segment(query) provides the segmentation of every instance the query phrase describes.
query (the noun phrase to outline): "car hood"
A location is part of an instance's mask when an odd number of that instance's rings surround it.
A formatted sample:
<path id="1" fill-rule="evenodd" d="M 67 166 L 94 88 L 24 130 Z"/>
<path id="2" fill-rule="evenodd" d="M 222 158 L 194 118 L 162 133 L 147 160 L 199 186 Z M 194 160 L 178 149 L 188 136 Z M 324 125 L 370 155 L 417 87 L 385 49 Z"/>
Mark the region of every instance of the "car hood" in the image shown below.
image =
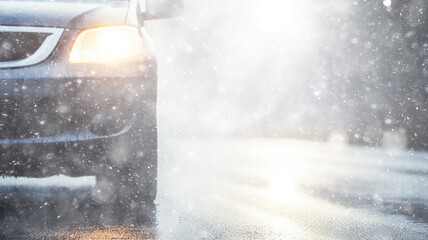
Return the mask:
<path id="1" fill-rule="evenodd" d="M 47 2 L 19 1 L 0 1 L 0 25 L 17 26 L 33 26 L 81 29 L 103 25 L 116 24 L 123 24 L 126 20 L 128 5 L 128 1 L 124 1 L 100 4 L 86 3 Z"/>

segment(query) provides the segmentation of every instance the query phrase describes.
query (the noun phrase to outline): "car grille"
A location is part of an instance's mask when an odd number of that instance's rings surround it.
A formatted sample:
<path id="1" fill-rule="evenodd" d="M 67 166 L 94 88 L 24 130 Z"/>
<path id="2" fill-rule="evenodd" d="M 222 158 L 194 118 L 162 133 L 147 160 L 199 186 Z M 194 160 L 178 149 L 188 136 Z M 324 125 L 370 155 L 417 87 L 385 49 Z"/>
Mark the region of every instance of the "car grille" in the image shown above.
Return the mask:
<path id="1" fill-rule="evenodd" d="M 0 68 L 10 68 L 27 66 L 37 64 L 48 58 L 57 45 L 63 33 L 64 29 L 58 28 L 35 27 L 17 26 L 4 26 L 0 25 Z"/>
<path id="2" fill-rule="evenodd" d="M 41 33 L 19 32 L 0 32 L 0 62 L 5 62 L 21 60 L 26 58 L 34 54 L 40 47 L 44 41 L 51 33 Z"/>
<path id="3" fill-rule="evenodd" d="M 12 99 L 0 99 L 0 139 L 12 139 L 35 138 L 50 136 L 62 133 L 76 131 L 76 130 L 86 128 L 87 124 L 85 122 L 86 110 L 77 108 L 64 101 L 47 99 L 22 99 L 18 100 Z"/>

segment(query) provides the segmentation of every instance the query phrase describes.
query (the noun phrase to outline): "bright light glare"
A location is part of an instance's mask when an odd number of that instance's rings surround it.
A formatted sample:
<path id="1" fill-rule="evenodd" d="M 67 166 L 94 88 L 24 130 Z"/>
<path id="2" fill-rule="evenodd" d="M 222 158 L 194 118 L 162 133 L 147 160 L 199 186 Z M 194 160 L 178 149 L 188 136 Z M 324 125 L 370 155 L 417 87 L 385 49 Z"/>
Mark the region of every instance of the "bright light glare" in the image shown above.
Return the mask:
<path id="1" fill-rule="evenodd" d="M 266 176 L 269 180 L 269 188 L 268 197 L 283 204 L 294 204 L 301 199 L 300 198 L 297 186 L 299 184 L 300 176 L 300 167 L 297 160 L 289 160 L 298 158 L 298 155 L 296 153 L 289 151 L 285 151 L 278 149 L 270 149 L 268 157 L 274 161 L 274 164 Z M 294 148 L 300 150 L 299 145 Z"/>
<path id="2" fill-rule="evenodd" d="M 286 60 L 292 59 L 296 56 L 301 56 L 305 53 L 309 53 L 313 52 L 311 48 L 318 42 L 321 37 L 317 13 L 318 14 L 321 8 L 321 4 L 313 1 L 303 0 L 294 1 L 290 0 L 257 0 L 252 8 L 252 18 L 254 22 L 255 29 L 258 33 L 256 36 L 260 37 L 266 41 L 268 38 L 272 45 L 278 46 L 287 56 Z"/>
<path id="3" fill-rule="evenodd" d="M 266 31 L 271 32 L 287 32 L 289 33 L 297 30 L 301 32 L 304 31 L 308 31 L 307 27 L 309 20 L 310 22 L 309 16 L 313 6 L 309 5 L 306 1 L 298 0 L 300 1 L 272 0 L 261 0 L 256 3 L 253 11 L 257 22 L 260 27 Z"/>
<path id="4" fill-rule="evenodd" d="M 111 26 L 88 29 L 80 33 L 74 43 L 72 50 L 70 54 L 69 61 L 73 63 L 103 63 L 127 59 L 140 56 L 144 53 L 144 49 L 143 40 L 137 28 L 130 26 L 123 25 L 121 26 Z"/>
<path id="5" fill-rule="evenodd" d="M 275 200 L 282 203 L 291 204 L 296 202 L 299 198 L 297 191 L 296 184 L 297 177 L 293 171 L 287 170 L 288 165 L 283 168 L 281 168 L 276 171 L 271 173 L 272 175 L 270 178 L 270 187 L 269 196 Z M 296 170 L 293 167 L 292 170 Z"/>

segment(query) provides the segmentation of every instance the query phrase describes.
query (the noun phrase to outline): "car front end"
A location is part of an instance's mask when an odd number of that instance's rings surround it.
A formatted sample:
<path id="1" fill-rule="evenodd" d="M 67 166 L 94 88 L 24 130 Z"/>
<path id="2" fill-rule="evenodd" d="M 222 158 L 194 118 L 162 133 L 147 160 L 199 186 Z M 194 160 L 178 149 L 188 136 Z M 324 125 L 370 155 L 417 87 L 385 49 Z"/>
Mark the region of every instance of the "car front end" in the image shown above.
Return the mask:
<path id="1" fill-rule="evenodd" d="M 157 66 L 150 43 L 149 37 L 137 20 L 130 15 L 131 4 L 127 1 L 108 1 L 101 4 L 87 3 L 74 4 L 67 2 L 2 2 L 0 13 L 0 140 L 1 149 L 0 175 L 41 177 L 57 174 L 64 174 L 72 176 L 93 175 L 105 169 L 99 166 L 112 165 L 113 158 L 126 150 L 132 134 L 156 131 L 156 104 Z M 145 143 L 157 140 L 155 136 L 142 136 L 140 148 L 135 154 L 146 154 Z M 72 9 L 59 12 L 51 9 Z M 152 149 L 156 145 L 152 142 L 148 148 Z"/>

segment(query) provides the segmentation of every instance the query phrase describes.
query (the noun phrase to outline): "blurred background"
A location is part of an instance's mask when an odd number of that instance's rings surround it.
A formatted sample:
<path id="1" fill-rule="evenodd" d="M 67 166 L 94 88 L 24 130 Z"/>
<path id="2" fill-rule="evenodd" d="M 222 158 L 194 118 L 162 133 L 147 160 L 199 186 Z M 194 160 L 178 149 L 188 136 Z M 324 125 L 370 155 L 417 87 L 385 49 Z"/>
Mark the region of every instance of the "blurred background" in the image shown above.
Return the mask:
<path id="1" fill-rule="evenodd" d="M 295 137 L 323 141 L 332 141 L 372 146 L 389 146 L 403 148 L 427 149 L 426 105 L 428 73 L 427 1 L 421 0 L 363 0 L 291 1 L 263 0 L 229 1 L 187 0 L 185 16 L 178 19 L 148 22 L 147 27 L 152 36 L 160 59 L 159 128 L 165 137 L 173 135 L 217 135 L 285 137 Z"/>

